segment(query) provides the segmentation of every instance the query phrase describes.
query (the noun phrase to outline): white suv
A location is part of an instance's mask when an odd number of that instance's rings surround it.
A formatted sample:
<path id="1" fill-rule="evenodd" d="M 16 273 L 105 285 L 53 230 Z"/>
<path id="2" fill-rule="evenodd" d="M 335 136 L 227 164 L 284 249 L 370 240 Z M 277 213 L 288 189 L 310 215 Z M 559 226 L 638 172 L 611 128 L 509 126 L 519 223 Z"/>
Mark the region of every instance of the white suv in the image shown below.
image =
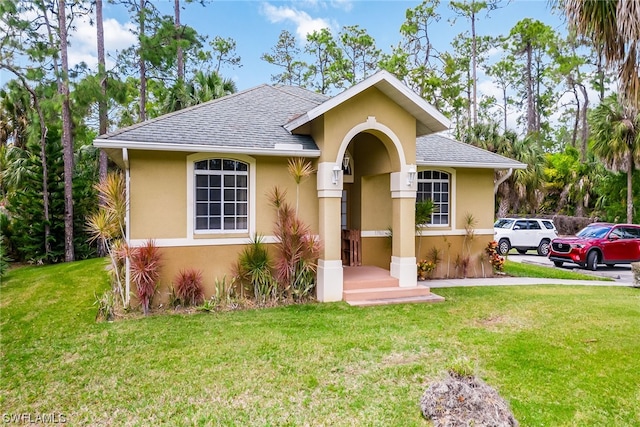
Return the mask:
<path id="1" fill-rule="evenodd" d="M 542 256 L 547 256 L 549 252 L 549 247 L 551 240 L 557 237 L 556 227 L 551 220 L 545 219 L 515 218 L 501 218 L 496 221 L 494 225 L 494 235 L 495 239 L 498 243 L 498 251 L 501 255 L 505 255 L 514 247 L 520 254 L 524 254 L 529 250 L 537 250 L 537 253 Z"/>

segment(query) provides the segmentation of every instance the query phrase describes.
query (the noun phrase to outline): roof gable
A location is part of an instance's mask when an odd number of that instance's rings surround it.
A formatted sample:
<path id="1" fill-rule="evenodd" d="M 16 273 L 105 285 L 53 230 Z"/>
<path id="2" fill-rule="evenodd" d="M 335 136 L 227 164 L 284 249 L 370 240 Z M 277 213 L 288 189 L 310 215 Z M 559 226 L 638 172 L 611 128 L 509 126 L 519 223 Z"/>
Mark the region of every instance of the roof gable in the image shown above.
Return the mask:
<path id="1" fill-rule="evenodd" d="M 448 119 L 431 105 L 412 91 L 389 72 L 382 70 L 370 77 L 328 100 L 285 124 L 284 128 L 291 132 L 303 126 L 341 104 L 370 88 L 375 87 L 416 118 L 416 135 L 420 136 L 449 129 L 450 123 Z"/>

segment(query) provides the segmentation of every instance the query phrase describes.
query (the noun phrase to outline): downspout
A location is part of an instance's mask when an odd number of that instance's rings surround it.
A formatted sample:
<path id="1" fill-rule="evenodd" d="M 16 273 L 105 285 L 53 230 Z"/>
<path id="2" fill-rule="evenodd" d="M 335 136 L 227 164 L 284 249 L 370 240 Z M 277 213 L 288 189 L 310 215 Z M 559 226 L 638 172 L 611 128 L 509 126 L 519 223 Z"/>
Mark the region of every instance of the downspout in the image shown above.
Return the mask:
<path id="1" fill-rule="evenodd" d="M 494 195 L 497 194 L 498 189 L 500 185 L 512 176 L 513 172 L 513 168 L 509 168 L 508 172 L 495 183 L 494 188 Z"/>
<path id="2" fill-rule="evenodd" d="M 125 167 L 125 241 L 128 249 L 130 246 L 130 167 L 128 153 L 128 149 L 123 147 L 123 160 Z M 129 252 L 127 249 L 127 255 L 125 261 L 125 281 L 126 305 L 128 308 L 130 301 L 130 261 Z"/>

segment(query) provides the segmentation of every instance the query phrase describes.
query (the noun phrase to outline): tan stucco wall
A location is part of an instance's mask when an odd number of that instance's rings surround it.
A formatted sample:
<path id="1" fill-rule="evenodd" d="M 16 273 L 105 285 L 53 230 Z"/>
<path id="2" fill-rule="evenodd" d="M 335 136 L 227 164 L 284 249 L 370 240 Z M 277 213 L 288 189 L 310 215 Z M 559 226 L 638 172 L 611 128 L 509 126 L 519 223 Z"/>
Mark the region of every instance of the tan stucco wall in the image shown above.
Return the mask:
<path id="1" fill-rule="evenodd" d="M 205 238 L 228 237 L 232 235 L 200 234 L 187 237 L 187 157 L 190 153 L 147 151 L 131 151 L 130 156 L 130 230 L 132 239 L 195 238 Z M 256 233 L 264 235 L 272 235 L 275 216 L 275 211 L 269 201 L 269 195 L 276 185 L 287 192 L 286 199 L 295 210 L 296 203 L 296 185 L 287 168 L 288 158 L 258 157 L 256 161 L 256 203 L 249 206 L 256 216 Z M 314 233 L 318 233 L 318 203 L 316 187 L 317 177 L 314 173 L 300 184 L 299 214 Z M 213 158 L 221 156 L 213 153 L 208 157 Z M 234 157 L 224 155 L 220 157 Z"/>
<path id="2" fill-rule="evenodd" d="M 362 191 L 361 201 L 362 211 L 361 222 L 362 230 L 386 230 L 392 227 L 392 205 L 390 189 L 390 182 L 388 173 L 387 174 L 377 175 L 363 177 L 361 181 Z"/>
<path id="3" fill-rule="evenodd" d="M 275 219 L 275 211 L 270 202 L 269 196 L 276 186 L 286 191 L 286 200 L 295 210 L 296 204 L 296 185 L 294 180 L 288 172 L 288 158 L 280 157 L 258 157 L 256 174 L 256 210 L 257 214 L 256 223 L 257 233 L 264 235 L 273 235 L 273 227 Z M 313 233 L 318 233 L 318 217 L 317 178 L 315 172 L 300 184 L 298 208 L 299 216 L 310 227 Z M 308 160 L 313 164 L 315 169 L 315 162 Z"/>
<path id="4" fill-rule="evenodd" d="M 366 122 L 368 117 L 372 116 L 376 118 L 377 122 L 391 129 L 400 140 L 404 148 L 407 163 L 415 163 L 415 136 L 416 122 L 414 117 L 392 101 L 377 89 L 372 87 L 324 114 L 322 122 L 312 126 L 313 131 L 312 135 L 322 152 L 319 161 L 324 162 L 332 162 L 336 160 L 338 151 L 343 139 L 351 129 L 360 124 Z M 391 158 L 394 169 L 399 168 L 398 159 L 395 149 L 390 149 Z M 391 148 L 392 144 L 386 136 L 373 132 L 387 145 Z"/>
<path id="5" fill-rule="evenodd" d="M 389 270 L 391 257 L 391 237 L 367 237 L 361 239 L 362 253 L 362 261 L 363 265 L 374 266 Z"/>
<path id="6" fill-rule="evenodd" d="M 186 204 L 186 153 L 151 151 L 130 151 L 129 155 L 130 169 L 130 237 L 136 239 L 186 238 L 186 223 L 187 219 Z"/>
<path id="7" fill-rule="evenodd" d="M 436 278 L 451 278 L 462 277 L 462 271 L 456 268 L 456 261 L 458 257 L 469 256 L 470 264 L 467 270 L 467 277 L 493 277 L 492 268 L 487 259 L 484 252 L 484 248 L 493 238 L 493 234 L 476 234 L 472 240 L 465 241 L 465 237 L 460 235 L 452 236 L 424 236 L 416 238 L 416 247 L 418 247 L 418 239 L 422 240 L 420 247 L 420 253 L 416 253 L 417 260 L 426 259 L 431 259 L 432 248 L 438 249 L 440 259 L 433 277 Z M 468 246 L 466 242 L 470 242 Z"/>
<path id="8" fill-rule="evenodd" d="M 456 191 L 457 206 L 456 213 L 456 224 L 458 229 L 463 229 L 465 225 L 465 218 L 467 214 L 472 214 L 476 222 L 475 228 L 482 229 L 492 229 L 494 221 L 494 197 L 493 190 L 494 172 L 490 169 L 458 169 L 456 173 L 457 186 Z"/>

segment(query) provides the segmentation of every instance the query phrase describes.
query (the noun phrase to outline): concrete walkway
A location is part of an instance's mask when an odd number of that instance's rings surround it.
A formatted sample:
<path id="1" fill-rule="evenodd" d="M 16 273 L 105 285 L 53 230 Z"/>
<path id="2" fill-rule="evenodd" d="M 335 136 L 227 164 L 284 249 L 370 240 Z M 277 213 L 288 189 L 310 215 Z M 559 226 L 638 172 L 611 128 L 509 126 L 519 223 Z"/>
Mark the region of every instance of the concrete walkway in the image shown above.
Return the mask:
<path id="1" fill-rule="evenodd" d="M 569 280 L 565 279 L 532 278 L 510 277 L 503 277 L 497 276 L 493 278 L 478 278 L 456 279 L 440 279 L 418 282 L 419 285 L 423 285 L 432 288 L 430 289 L 453 287 L 497 286 L 512 286 L 535 285 L 554 285 L 587 286 L 605 286 L 632 287 L 632 284 L 628 283 L 612 281 Z"/>

